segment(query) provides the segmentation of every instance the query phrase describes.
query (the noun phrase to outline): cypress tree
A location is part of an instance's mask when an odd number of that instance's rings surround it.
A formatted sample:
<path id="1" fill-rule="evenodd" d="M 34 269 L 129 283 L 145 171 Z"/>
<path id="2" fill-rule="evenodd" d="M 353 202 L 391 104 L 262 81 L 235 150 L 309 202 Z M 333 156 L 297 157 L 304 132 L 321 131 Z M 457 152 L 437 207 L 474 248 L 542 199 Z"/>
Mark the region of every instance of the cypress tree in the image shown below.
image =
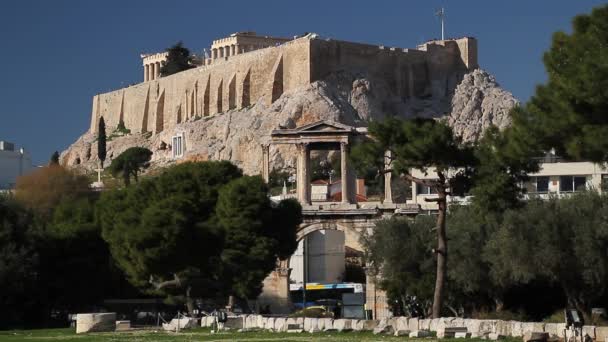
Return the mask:
<path id="1" fill-rule="evenodd" d="M 103 162 L 105 161 L 107 152 L 106 147 L 106 139 L 105 122 L 103 117 L 101 117 L 98 124 L 98 157 L 100 161 L 100 165 L 103 166 Z"/>

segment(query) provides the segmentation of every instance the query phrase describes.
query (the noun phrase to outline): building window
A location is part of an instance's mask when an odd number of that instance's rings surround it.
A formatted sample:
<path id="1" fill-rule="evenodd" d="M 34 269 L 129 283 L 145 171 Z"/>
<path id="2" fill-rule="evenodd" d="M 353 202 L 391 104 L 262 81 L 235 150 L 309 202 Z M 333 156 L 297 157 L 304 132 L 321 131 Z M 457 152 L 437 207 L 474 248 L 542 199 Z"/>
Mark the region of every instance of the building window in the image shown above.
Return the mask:
<path id="1" fill-rule="evenodd" d="M 549 189 L 549 177 L 547 176 L 540 176 L 536 177 L 530 177 L 529 181 L 525 183 L 525 188 L 528 193 L 547 193 Z"/>
<path id="2" fill-rule="evenodd" d="M 560 192 L 569 192 L 582 191 L 586 190 L 586 176 L 560 176 Z"/>
<path id="3" fill-rule="evenodd" d="M 420 195 L 428 195 L 437 194 L 437 192 L 435 188 L 431 187 L 416 183 L 417 190 L 417 194 Z"/>
<path id="4" fill-rule="evenodd" d="M 172 137 L 172 150 L 173 158 L 181 158 L 183 155 L 185 150 L 184 143 L 184 138 L 183 134 Z"/>

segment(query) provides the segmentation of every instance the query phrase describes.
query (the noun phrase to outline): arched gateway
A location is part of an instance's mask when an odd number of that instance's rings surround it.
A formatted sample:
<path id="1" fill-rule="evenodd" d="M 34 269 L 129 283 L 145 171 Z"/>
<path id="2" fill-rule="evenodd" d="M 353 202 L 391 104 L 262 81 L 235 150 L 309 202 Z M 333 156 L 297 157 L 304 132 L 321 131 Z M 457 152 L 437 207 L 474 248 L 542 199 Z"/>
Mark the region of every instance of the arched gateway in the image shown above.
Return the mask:
<path id="1" fill-rule="evenodd" d="M 376 223 L 379 219 L 396 215 L 416 215 L 419 211 L 418 205 L 398 204 L 393 203 L 391 192 L 391 174 L 385 174 L 383 199 L 375 202 L 369 201 L 358 203 L 357 185 L 355 173 L 348 164 L 348 153 L 350 145 L 367 134 L 367 130 L 329 121 L 320 121 L 297 128 L 274 130 L 271 135 L 271 144 L 293 144 L 297 146 L 296 197 L 303 206 L 303 222 L 297 232 L 298 241 L 315 232 L 336 230 L 344 232 L 344 248 L 359 251 L 363 249 L 359 241 L 362 232 L 366 231 L 372 233 Z M 340 195 L 335 198 L 329 197 L 322 200 L 317 196 L 311 196 L 311 178 L 310 154 L 311 150 L 340 150 L 340 181 L 336 183 L 340 190 Z M 290 312 L 292 308 L 289 293 L 290 274 L 292 270 L 289 266 L 289 260 L 279 260 L 275 270 L 264 280 L 264 289 L 257 302 L 259 308 L 269 306 L 273 314 Z M 385 294 L 377 289 L 371 276 L 366 275 L 366 308 L 372 310 L 374 317 L 380 318 L 388 314 Z M 263 176 L 268 182 L 270 173 L 269 156 L 269 145 L 263 145 Z"/>

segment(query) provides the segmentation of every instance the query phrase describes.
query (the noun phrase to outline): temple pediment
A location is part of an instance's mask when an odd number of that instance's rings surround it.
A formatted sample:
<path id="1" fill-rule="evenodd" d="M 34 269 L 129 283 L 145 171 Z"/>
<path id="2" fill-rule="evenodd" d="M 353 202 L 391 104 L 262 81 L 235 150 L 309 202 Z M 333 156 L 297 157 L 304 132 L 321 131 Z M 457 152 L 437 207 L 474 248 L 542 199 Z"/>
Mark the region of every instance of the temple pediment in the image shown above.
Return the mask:
<path id="1" fill-rule="evenodd" d="M 273 130 L 272 133 L 273 136 L 282 135 L 296 135 L 301 136 L 323 134 L 348 134 L 356 132 L 355 127 L 332 121 L 326 120 L 319 121 L 302 126 L 292 129 L 283 129 Z"/>

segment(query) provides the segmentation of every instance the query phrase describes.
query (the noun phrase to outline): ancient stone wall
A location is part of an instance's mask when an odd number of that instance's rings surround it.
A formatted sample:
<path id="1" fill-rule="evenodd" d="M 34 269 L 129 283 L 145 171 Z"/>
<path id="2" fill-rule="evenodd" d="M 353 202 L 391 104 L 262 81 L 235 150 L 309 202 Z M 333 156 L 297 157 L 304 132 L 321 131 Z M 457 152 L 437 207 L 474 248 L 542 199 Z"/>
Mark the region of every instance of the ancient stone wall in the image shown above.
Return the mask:
<path id="1" fill-rule="evenodd" d="M 90 132 L 95 133 L 99 118 L 103 116 L 108 127 L 116 127 L 121 120 L 132 133 L 150 132 L 156 134 L 183 122 L 235 109 L 247 108 L 263 98 L 270 104 L 278 99 L 283 93 L 292 91 L 345 70 L 370 78 L 382 79 L 387 85 L 386 93 L 406 101 L 410 98 L 441 97 L 446 96 L 470 69 L 477 67 L 476 42 L 473 38 L 445 41 L 435 41 L 424 44 L 415 49 L 402 49 L 340 41 L 326 40 L 304 37 L 280 45 L 223 58 L 216 59 L 210 64 L 107 93 L 96 95 L 93 100 Z"/>
<path id="2" fill-rule="evenodd" d="M 262 49 L 224 59 L 217 59 L 211 64 L 104 94 L 94 96 L 90 132 L 96 133 L 98 120 L 102 115 L 108 127 L 116 127 L 121 120 L 132 133 L 149 132 L 158 133 L 179 123 L 198 117 L 204 117 L 234 109 L 248 107 L 262 97 L 268 96 L 270 102 L 275 100 L 284 92 L 292 90 L 310 83 L 310 67 L 309 40 L 304 38 L 289 42 L 277 47 Z"/>

